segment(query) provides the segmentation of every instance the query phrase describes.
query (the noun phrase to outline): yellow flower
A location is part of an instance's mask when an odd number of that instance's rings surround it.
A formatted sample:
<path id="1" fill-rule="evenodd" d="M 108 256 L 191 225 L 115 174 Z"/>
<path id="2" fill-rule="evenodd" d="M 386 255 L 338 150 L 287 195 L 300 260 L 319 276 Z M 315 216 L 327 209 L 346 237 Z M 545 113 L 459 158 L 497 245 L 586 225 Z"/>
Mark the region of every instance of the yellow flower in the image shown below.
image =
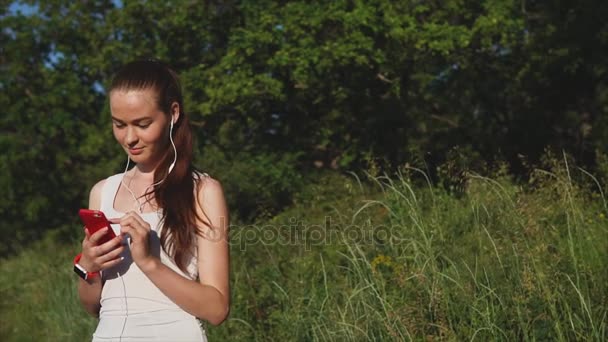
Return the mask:
<path id="1" fill-rule="evenodd" d="M 393 262 L 391 257 L 390 256 L 382 255 L 382 254 L 377 256 L 372 260 L 370 264 L 371 264 L 372 272 L 376 273 L 377 267 L 380 265 L 384 265 L 389 267 L 393 267 Z"/>

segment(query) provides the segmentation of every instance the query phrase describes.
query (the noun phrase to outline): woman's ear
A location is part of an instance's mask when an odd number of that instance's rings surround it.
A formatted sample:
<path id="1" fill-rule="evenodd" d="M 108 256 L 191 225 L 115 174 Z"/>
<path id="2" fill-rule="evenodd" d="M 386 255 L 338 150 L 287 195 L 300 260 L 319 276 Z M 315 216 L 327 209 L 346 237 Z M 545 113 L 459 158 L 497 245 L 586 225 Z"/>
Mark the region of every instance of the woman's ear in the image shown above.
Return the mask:
<path id="1" fill-rule="evenodd" d="M 180 114 L 180 106 L 178 102 L 173 102 L 171 106 L 171 118 L 172 122 L 174 125 L 178 122 Z"/>

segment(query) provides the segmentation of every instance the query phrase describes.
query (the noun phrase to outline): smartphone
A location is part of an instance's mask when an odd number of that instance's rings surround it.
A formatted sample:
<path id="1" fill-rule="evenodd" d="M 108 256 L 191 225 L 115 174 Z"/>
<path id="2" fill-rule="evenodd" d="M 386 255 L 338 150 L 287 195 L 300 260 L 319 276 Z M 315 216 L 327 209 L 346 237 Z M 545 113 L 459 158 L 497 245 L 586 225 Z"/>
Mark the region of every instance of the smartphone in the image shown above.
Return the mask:
<path id="1" fill-rule="evenodd" d="M 98 246 L 116 237 L 116 235 L 113 230 L 108 220 L 102 211 L 97 210 L 83 209 L 79 209 L 79 215 L 82 221 L 85 225 L 88 230 L 90 235 L 92 235 L 99 230 L 107 227 L 108 229 L 106 233 L 98 242 Z"/>

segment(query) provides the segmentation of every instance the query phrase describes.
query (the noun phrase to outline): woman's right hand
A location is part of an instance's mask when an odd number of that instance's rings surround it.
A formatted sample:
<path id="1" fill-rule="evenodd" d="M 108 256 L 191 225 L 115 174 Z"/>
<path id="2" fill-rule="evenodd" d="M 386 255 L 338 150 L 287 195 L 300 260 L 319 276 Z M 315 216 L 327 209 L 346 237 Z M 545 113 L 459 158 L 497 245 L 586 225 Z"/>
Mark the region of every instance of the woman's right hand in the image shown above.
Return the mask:
<path id="1" fill-rule="evenodd" d="M 97 245 L 99 240 L 103 237 L 109 228 L 103 228 L 91 235 L 85 226 L 85 237 L 82 243 L 82 256 L 79 262 L 80 265 L 89 272 L 98 272 L 107 269 L 116 265 L 124 259 L 119 256 L 125 248 L 122 244 L 122 235 L 119 235 L 101 245 Z"/>

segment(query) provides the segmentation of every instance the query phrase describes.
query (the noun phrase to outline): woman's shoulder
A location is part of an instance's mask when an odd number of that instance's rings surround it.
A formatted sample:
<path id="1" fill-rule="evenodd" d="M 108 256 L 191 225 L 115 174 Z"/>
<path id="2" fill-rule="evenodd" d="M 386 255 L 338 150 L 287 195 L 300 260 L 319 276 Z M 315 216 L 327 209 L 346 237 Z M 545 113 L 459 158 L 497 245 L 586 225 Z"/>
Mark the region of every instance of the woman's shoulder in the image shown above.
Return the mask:
<path id="1" fill-rule="evenodd" d="M 93 192 L 100 193 L 107 180 L 107 178 L 104 178 L 95 183 L 91 189 L 92 194 Z"/>
<path id="2" fill-rule="evenodd" d="M 91 208 L 98 208 L 101 206 L 101 202 L 103 190 L 107 182 L 114 178 L 121 175 L 122 174 L 117 174 L 100 180 L 94 184 L 90 191 L 89 198 L 89 203 Z"/>
<path id="3" fill-rule="evenodd" d="M 107 179 L 103 179 L 99 181 L 91 188 L 89 195 L 89 208 L 94 209 L 100 209 L 101 205 L 101 200 L 103 188 L 105 184 L 106 180 Z"/>
<path id="4" fill-rule="evenodd" d="M 208 174 L 203 172 L 195 171 L 196 187 L 196 191 L 197 197 L 199 204 L 203 204 L 203 202 L 210 199 L 212 200 L 223 199 L 224 195 L 223 192 L 223 188 L 221 182 Z"/>
<path id="5" fill-rule="evenodd" d="M 207 173 L 198 171 L 194 171 L 194 175 L 196 186 L 197 193 L 200 195 L 205 192 L 212 191 L 219 189 L 221 189 L 221 185 L 220 181 L 216 179 Z"/>
<path id="6" fill-rule="evenodd" d="M 107 182 L 119 177 L 122 176 L 122 173 L 119 173 L 102 179 L 95 183 L 91 189 L 91 192 L 95 191 L 96 192 L 101 192 L 104 186 Z"/>
<path id="7" fill-rule="evenodd" d="M 221 229 L 222 231 L 227 229 L 228 219 L 228 211 L 223 188 L 220 181 L 205 173 L 204 176 L 198 179 L 196 189 L 196 205 L 197 217 L 202 218 L 202 224 L 206 227 L 212 227 Z"/>

